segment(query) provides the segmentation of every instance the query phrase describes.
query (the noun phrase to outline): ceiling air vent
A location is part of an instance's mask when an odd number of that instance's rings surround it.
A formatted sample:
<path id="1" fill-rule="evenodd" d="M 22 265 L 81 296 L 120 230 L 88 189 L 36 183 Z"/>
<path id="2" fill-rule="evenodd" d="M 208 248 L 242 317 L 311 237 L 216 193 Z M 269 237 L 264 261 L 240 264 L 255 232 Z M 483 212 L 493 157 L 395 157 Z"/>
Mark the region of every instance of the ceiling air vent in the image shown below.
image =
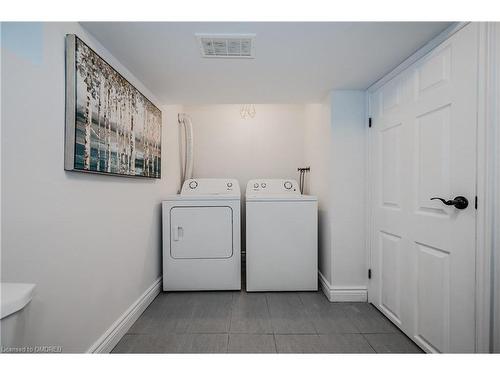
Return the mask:
<path id="1" fill-rule="evenodd" d="M 254 46 L 255 40 L 255 34 L 195 34 L 199 42 L 202 56 L 209 58 L 255 58 L 255 50 Z"/>

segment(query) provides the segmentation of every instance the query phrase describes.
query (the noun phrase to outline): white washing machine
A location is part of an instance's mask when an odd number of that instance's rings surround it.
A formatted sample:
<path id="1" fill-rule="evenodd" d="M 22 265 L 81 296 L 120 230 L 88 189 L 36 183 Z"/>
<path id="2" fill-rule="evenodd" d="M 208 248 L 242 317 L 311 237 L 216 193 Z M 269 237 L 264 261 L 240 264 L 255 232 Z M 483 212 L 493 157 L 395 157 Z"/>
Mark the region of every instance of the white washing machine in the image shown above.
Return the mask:
<path id="1" fill-rule="evenodd" d="M 268 179 L 249 180 L 247 185 L 246 194 L 246 281 L 247 291 L 290 291 L 313 290 L 318 290 L 317 198 L 313 196 L 302 195 L 296 180 Z"/>
<path id="2" fill-rule="evenodd" d="M 184 183 L 180 194 L 168 197 L 162 204 L 163 228 L 163 290 L 168 291 L 195 290 L 241 290 L 240 199 L 240 188 L 238 182 L 234 179 L 188 179 Z"/>

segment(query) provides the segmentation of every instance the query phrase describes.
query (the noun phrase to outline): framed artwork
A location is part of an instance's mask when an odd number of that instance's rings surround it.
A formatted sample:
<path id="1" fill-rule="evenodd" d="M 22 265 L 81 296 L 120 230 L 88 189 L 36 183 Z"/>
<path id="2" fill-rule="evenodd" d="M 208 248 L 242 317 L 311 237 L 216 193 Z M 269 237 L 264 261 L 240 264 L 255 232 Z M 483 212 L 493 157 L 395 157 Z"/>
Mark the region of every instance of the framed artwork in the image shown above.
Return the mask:
<path id="1" fill-rule="evenodd" d="M 161 155 L 162 115 L 159 109 L 109 64 L 80 39 L 75 35 L 69 33 L 66 37 L 66 105 L 65 170 L 125 176 L 130 176 L 154 178 L 161 178 Z"/>

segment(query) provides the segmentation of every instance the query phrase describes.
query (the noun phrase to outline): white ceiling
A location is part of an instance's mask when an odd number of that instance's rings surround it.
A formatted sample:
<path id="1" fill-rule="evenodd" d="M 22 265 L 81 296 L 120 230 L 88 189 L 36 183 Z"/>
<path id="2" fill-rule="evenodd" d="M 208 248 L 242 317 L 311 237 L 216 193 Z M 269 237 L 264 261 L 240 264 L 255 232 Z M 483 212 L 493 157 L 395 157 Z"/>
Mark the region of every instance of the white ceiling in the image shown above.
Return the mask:
<path id="1" fill-rule="evenodd" d="M 81 24 L 159 98 L 164 104 L 265 103 L 302 103 L 320 101 L 330 89 L 365 89 L 387 73 L 451 23 L 414 22 L 410 23 L 357 22 L 301 23 L 295 22 L 285 23 L 273 22 L 269 23 L 179 22 L 150 23 L 144 22 L 85 22 Z M 214 59 L 201 57 L 195 33 L 255 33 L 255 59 Z"/>

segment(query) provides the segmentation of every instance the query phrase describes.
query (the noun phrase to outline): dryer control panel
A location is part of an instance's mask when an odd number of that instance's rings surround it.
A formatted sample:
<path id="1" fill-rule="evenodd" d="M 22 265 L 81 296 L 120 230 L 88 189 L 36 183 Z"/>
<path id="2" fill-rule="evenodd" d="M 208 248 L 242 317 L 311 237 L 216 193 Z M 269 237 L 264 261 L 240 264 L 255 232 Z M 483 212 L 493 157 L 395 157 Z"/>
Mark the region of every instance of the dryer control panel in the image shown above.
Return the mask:
<path id="1" fill-rule="evenodd" d="M 232 195 L 240 193 L 239 182 L 235 179 L 229 179 L 207 178 L 197 178 L 195 179 L 189 179 L 184 182 L 181 192 L 181 195 L 219 195 L 230 194 Z"/>
<path id="2" fill-rule="evenodd" d="M 249 181 L 247 185 L 246 194 L 257 195 L 281 195 L 283 194 L 300 195 L 300 191 L 299 186 L 296 180 L 292 179 L 255 179 Z"/>

